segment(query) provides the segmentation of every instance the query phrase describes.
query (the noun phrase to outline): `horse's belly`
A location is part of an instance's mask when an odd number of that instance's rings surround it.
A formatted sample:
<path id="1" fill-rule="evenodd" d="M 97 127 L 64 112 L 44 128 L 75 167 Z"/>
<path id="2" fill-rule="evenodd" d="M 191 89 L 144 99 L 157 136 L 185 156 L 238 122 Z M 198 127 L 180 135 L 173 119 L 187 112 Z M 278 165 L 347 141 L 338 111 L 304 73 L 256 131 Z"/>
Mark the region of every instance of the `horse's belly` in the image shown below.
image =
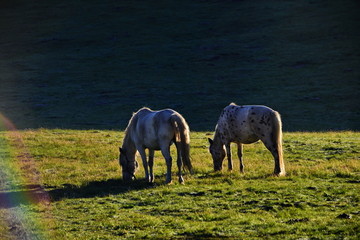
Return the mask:
<path id="1" fill-rule="evenodd" d="M 246 144 L 250 144 L 258 141 L 260 139 L 255 135 L 249 135 L 251 136 L 247 136 L 247 138 L 243 138 L 241 141 L 241 143 Z"/>
<path id="2" fill-rule="evenodd" d="M 237 130 L 234 137 L 235 141 L 236 142 L 246 144 L 248 144 L 256 142 L 260 139 L 259 138 L 254 132 L 247 128 L 241 128 Z"/>
<path id="3" fill-rule="evenodd" d="M 144 144 L 144 148 L 146 148 L 154 150 L 160 150 L 160 145 L 156 139 L 145 139 L 143 146 Z"/>
<path id="4" fill-rule="evenodd" d="M 163 145 L 168 146 L 172 144 L 174 142 L 170 140 L 161 142 L 160 143 L 159 139 L 152 138 L 150 139 L 145 139 L 143 144 L 144 148 L 155 150 L 161 150 L 161 146 Z"/>

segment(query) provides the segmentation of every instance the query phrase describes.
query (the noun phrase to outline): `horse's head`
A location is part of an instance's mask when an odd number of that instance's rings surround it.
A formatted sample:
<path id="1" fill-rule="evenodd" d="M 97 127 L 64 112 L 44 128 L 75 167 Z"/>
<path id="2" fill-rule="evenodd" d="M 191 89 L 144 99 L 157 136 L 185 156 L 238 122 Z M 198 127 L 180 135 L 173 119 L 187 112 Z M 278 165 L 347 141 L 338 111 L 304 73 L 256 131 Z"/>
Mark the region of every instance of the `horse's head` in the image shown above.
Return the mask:
<path id="1" fill-rule="evenodd" d="M 125 149 L 119 148 L 120 152 L 119 157 L 119 162 L 122 168 L 122 172 L 123 180 L 128 181 L 135 179 L 135 173 L 138 167 L 138 163 L 135 159 L 135 155 L 133 156 L 128 156 L 128 155 Z"/>
<path id="2" fill-rule="evenodd" d="M 208 138 L 210 145 L 209 150 L 212 156 L 214 168 L 215 171 L 219 171 L 222 170 L 222 164 L 226 154 L 224 145 L 220 144 L 214 144 L 214 142 L 212 139 Z"/>

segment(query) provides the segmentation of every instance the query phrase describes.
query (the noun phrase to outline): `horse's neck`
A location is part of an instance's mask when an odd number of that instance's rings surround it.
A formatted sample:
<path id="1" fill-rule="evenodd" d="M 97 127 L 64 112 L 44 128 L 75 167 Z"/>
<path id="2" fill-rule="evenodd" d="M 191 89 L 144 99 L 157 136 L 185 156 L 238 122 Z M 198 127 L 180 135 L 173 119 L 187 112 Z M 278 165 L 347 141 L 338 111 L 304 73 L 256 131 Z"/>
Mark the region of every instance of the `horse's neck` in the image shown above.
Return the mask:
<path id="1" fill-rule="evenodd" d="M 130 135 L 130 132 L 127 132 L 124 138 L 124 139 L 122 147 L 124 149 L 130 154 L 134 154 L 135 156 L 136 150 L 137 152 L 135 144 L 132 139 Z"/>
<path id="2" fill-rule="evenodd" d="M 220 129 L 216 129 L 214 136 L 214 139 L 213 140 L 216 145 L 222 145 L 225 143 L 223 143 L 221 138 L 221 134 L 219 130 Z"/>

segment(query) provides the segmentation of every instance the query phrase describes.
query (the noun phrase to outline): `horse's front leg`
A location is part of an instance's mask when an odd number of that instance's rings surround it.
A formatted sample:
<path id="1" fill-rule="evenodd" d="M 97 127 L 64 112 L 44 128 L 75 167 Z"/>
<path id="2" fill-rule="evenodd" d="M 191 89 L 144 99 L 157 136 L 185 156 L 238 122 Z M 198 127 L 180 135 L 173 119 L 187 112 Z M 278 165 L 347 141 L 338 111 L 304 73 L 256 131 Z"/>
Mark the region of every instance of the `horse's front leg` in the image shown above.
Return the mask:
<path id="1" fill-rule="evenodd" d="M 154 163 L 154 150 L 150 150 L 149 148 L 149 160 L 148 165 L 149 163 L 150 177 L 150 182 L 153 183 L 154 181 L 153 165 Z"/>
<path id="2" fill-rule="evenodd" d="M 148 165 L 146 157 L 146 153 L 144 148 L 137 148 L 140 155 L 141 156 L 144 168 L 145 176 L 145 181 L 150 182 L 148 167 Z"/>
<path id="3" fill-rule="evenodd" d="M 172 164 L 172 158 L 170 154 L 170 146 L 165 147 L 161 148 L 162 155 L 163 155 L 166 161 L 167 169 L 166 179 L 166 183 L 169 184 L 172 182 L 171 172 Z"/>
<path id="4" fill-rule="evenodd" d="M 243 145 L 240 143 L 238 143 L 238 150 L 237 152 L 240 163 L 240 172 L 243 173 L 244 173 L 244 168 L 243 159 L 242 155 L 243 157 Z"/>
<path id="5" fill-rule="evenodd" d="M 231 154 L 231 150 L 230 143 L 228 143 L 225 145 L 227 154 L 228 162 L 228 170 L 231 171 L 232 171 L 233 167 L 232 157 Z"/>

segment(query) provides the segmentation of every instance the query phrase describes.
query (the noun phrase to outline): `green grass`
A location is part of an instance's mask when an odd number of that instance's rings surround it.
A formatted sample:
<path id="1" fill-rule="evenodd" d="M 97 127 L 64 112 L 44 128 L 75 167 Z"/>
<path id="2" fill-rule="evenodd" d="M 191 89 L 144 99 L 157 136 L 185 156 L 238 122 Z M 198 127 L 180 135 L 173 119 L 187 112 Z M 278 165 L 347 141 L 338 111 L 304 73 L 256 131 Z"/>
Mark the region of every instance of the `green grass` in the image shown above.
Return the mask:
<path id="1" fill-rule="evenodd" d="M 12 205 L 0 207 L 0 234 L 10 239 L 11 234 L 21 234 L 19 223 L 34 236 L 44 236 L 51 239 L 89 239 L 158 238 L 199 239 L 203 238 L 284 239 L 359 239 L 360 167 L 359 159 L 360 147 L 360 134 L 356 132 L 284 132 L 284 152 L 287 176 L 280 178 L 272 177 L 273 161 L 270 154 L 261 143 L 246 145 L 244 151 L 246 172 L 243 176 L 238 171 L 217 173 L 213 173 L 210 154 L 207 149 L 207 138 L 213 133 L 205 132 L 191 132 L 191 154 L 196 174 L 185 174 L 185 185 L 177 184 L 175 175 L 173 185 L 165 185 L 165 162 L 158 152 L 155 157 L 155 184 L 150 186 L 141 180 L 143 176 L 142 166 L 137 174 L 138 180 L 130 184 L 126 184 L 120 179 L 121 173 L 117 160 L 118 148 L 122 141 L 124 132 L 92 130 L 87 131 L 38 129 L 18 132 L 1 132 L 0 137 L 2 146 L 0 167 L 2 175 L 1 196 L 14 196 Z M 41 184 L 52 199 L 50 203 L 42 202 L 31 204 L 25 199 L 19 198 L 26 193 L 35 194 L 37 187 L 29 185 L 28 179 L 33 179 L 32 185 Z M 10 221 L 11 213 L 19 219 Z M 239 168 L 235 158 L 235 169 Z M 11 164 L 17 166 L 9 170 Z"/>

